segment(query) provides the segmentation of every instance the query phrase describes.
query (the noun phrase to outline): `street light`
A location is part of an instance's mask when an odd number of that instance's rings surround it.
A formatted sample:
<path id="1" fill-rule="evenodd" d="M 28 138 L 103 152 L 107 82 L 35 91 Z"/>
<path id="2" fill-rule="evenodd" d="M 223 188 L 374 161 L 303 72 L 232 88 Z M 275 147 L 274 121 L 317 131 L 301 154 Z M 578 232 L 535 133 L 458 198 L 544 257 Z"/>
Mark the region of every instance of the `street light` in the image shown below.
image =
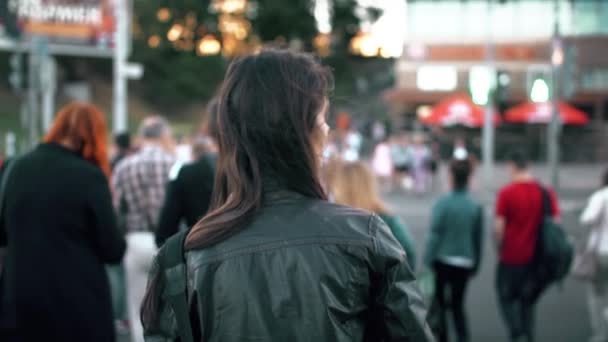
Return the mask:
<path id="1" fill-rule="evenodd" d="M 161 22 L 167 22 L 171 17 L 171 11 L 167 8 L 160 8 L 157 12 L 157 19 Z"/>
<path id="2" fill-rule="evenodd" d="M 201 56 L 217 55 L 221 50 L 221 45 L 219 41 L 212 35 L 207 35 L 201 39 L 198 43 L 197 50 L 197 54 Z"/>
<path id="3" fill-rule="evenodd" d="M 550 100 L 550 93 L 548 83 L 543 79 L 540 78 L 535 80 L 534 81 L 531 89 L 530 98 L 531 101 L 537 103 L 544 103 Z"/>
<path id="4" fill-rule="evenodd" d="M 174 24 L 169 30 L 167 33 L 167 39 L 172 42 L 174 42 L 178 40 L 182 34 L 184 30 L 183 26 L 179 24 Z"/>
<path id="5" fill-rule="evenodd" d="M 156 48 L 160 45 L 161 41 L 161 38 L 157 35 L 151 35 L 148 40 L 148 44 L 150 48 Z"/>

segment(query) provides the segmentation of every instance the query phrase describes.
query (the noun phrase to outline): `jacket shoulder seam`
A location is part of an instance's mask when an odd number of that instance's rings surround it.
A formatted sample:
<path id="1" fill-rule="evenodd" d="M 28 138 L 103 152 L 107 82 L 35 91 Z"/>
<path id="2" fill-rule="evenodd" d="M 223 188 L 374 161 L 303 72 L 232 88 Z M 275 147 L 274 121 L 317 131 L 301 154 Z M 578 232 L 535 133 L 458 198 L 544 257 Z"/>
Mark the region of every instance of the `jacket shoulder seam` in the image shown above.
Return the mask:
<path id="1" fill-rule="evenodd" d="M 341 237 L 325 238 L 306 238 L 294 240 L 285 240 L 277 241 L 240 248 L 216 254 L 206 258 L 192 269 L 194 271 L 206 265 L 216 262 L 223 261 L 249 254 L 295 246 L 314 245 L 333 245 L 356 246 L 369 247 L 373 244 L 363 239 L 346 239 Z"/>

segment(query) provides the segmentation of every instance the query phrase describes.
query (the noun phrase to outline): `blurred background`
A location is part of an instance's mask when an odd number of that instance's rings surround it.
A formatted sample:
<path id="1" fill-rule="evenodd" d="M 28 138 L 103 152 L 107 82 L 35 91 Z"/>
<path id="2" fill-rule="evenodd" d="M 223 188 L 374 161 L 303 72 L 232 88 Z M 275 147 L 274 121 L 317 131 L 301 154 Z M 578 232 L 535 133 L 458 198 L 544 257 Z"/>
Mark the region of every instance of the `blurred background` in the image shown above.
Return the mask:
<path id="1" fill-rule="evenodd" d="M 114 133 L 134 130 L 143 117 L 156 113 L 167 117 L 179 137 L 193 134 L 206 119 L 205 107 L 214 94 L 228 65 L 235 58 L 269 46 L 313 53 L 334 71 L 336 80 L 330 108 L 330 125 L 335 129 L 327 153 L 348 160 L 373 160 L 374 147 L 392 137 L 406 145 L 424 143 L 432 157 L 432 179 L 420 192 L 408 177 L 382 189 L 386 199 L 410 227 L 418 246 L 426 239 L 430 207 L 435 196 L 448 188 L 442 161 L 450 158 L 457 147 L 462 147 L 481 165 L 472 185 L 488 209 L 488 223 L 496 190 L 508 180 L 502 161 L 514 145 L 527 150 L 534 163 L 532 172 L 558 190 L 571 235 L 581 237 L 576 221 L 587 195 L 600 184 L 600 176 L 608 156 L 606 136 L 608 112 L 608 0 L 146 0 L 3 0 L 0 5 L 0 160 L 29 150 L 50 125 L 57 109 L 73 99 L 93 102 L 104 110 Z M 561 291 L 555 290 L 541 306 L 539 332 L 542 341 L 583 341 L 590 335 L 582 284 L 569 280 Z M 506 336 L 497 312 L 493 287 L 494 251 L 487 247 L 483 273 L 474 283 L 468 301 L 474 341 L 498 341 Z"/>
<path id="2" fill-rule="evenodd" d="M 527 102 L 545 103 L 557 97 L 578 120 L 561 122 L 557 129 L 561 160 L 569 162 L 596 162 L 606 159 L 602 138 L 606 113 L 605 104 L 608 75 L 603 51 L 607 32 L 608 5 L 603 1 L 544 0 L 530 1 L 295 0 L 291 1 L 205 0 L 128 1 L 108 0 L 7 0 L 0 7 L 0 70 L 4 77 L 0 81 L 0 134 L 4 137 L 1 150 L 6 151 L 6 133 L 13 132 L 16 149 L 26 148 L 35 135 L 45 128 L 57 107 L 73 98 L 92 100 L 106 110 L 116 130 L 124 130 L 144 114 L 155 112 L 167 115 L 180 130 L 187 132 L 193 121 L 201 120 L 204 106 L 216 89 L 230 60 L 238 55 L 258 50 L 264 45 L 314 52 L 335 70 L 336 84 L 332 105 L 334 120 L 340 112 L 350 116 L 354 126 L 369 137 L 374 121 L 380 121 L 391 131 L 405 130 L 427 132 L 440 143 L 444 155 L 455 135 L 465 135 L 476 150 L 482 151 L 481 124 L 454 117 L 440 122 L 429 117 L 434 107 L 454 94 L 464 95 L 476 106 L 492 106 L 503 121 L 496 129 L 494 149 L 496 159 L 504 158 L 505 146 L 515 142 L 525 144 L 536 161 L 547 158 L 550 107 L 536 106 L 505 118 L 509 110 Z M 35 105 L 43 115 L 27 116 Z M 473 108 L 448 106 L 465 110 Z"/>

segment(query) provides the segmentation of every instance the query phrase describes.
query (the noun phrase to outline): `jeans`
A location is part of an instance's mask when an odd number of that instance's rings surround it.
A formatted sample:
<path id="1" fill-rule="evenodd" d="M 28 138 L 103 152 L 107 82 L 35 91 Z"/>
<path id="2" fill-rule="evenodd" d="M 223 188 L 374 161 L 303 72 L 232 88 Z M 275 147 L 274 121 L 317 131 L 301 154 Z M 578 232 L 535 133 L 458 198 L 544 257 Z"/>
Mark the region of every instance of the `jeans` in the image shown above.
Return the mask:
<path id="1" fill-rule="evenodd" d="M 536 303 L 540 294 L 538 288 L 534 282 L 534 269 L 532 264 L 518 265 L 509 265 L 501 263 L 498 266 L 496 284 L 499 302 L 502 315 L 507 327 L 511 341 L 521 341 L 534 342 L 534 312 Z"/>
<path id="2" fill-rule="evenodd" d="M 127 250 L 124 263 L 126 273 L 126 277 L 128 302 L 128 309 L 131 331 L 131 338 L 132 342 L 144 342 L 143 329 L 140 318 L 140 309 L 146 289 L 148 274 L 157 251 L 154 234 L 150 232 L 137 232 L 127 234 Z"/>
<path id="3" fill-rule="evenodd" d="M 439 322 L 438 342 L 444 342 L 448 341 L 448 326 L 447 321 L 448 311 L 451 311 L 458 341 L 463 342 L 469 341 L 469 332 L 467 319 L 464 307 L 465 294 L 469 279 L 471 274 L 471 270 L 465 268 L 452 266 L 439 262 L 433 264 L 436 277 L 435 299 L 439 307 Z"/>

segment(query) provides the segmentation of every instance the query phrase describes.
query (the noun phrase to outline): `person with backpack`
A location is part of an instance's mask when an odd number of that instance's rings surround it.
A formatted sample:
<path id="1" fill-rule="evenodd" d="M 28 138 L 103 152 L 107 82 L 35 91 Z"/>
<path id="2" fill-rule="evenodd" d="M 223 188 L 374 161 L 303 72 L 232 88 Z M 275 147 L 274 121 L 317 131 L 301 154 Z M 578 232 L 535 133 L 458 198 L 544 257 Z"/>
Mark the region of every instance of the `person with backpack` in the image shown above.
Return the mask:
<path id="1" fill-rule="evenodd" d="M 499 261 L 497 269 L 496 284 L 500 308 L 511 341 L 534 341 L 534 308 L 546 281 L 538 278 L 536 273 L 539 269 L 537 258 L 541 257 L 543 252 L 537 248 L 543 244 L 544 238 L 550 236 L 543 236 L 543 225 L 547 216 L 551 217 L 555 220 L 559 220 L 560 212 L 559 206 L 555 193 L 551 190 L 547 189 L 534 178 L 528 169 L 527 158 L 523 152 L 515 152 L 510 155 L 508 166 L 511 179 L 511 183 L 501 189 L 497 197 L 496 208 L 495 237 L 499 254 Z"/>
<path id="2" fill-rule="evenodd" d="M 320 341 L 434 341 L 425 320 L 426 314 L 423 299 L 405 253 L 387 225 L 373 213 L 328 202 L 319 177 L 324 145 L 329 129 L 325 118 L 329 106 L 328 94 L 332 87 L 331 72 L 309 56 L 286 51 L 269 50 L 236 59 L 229 67 L 219 95 L 218 127 L 220 132 L 218 142 L 219 152 L 212 204 L 209 212 L 187 233 L 178 233 L 166 241 L 155 260 L 142 306 L 142 319 L 146 341 Z"/>

